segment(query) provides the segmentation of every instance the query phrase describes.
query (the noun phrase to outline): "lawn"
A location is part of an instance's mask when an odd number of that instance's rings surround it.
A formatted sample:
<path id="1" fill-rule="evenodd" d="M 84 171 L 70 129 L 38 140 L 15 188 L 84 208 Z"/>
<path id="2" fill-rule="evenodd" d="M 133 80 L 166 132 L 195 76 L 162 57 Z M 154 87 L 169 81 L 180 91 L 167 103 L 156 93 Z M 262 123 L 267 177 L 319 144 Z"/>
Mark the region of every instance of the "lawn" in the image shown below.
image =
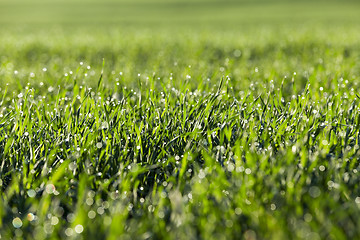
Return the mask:
<path id="1" fill-rule="evenodd" d="M 360 239 L 360 92 L 360 3 L 356 1 L 289 1 L 284 0 L 198 1 L 117 1 L 1 0 L 0 6 L 0 239 Z"/>

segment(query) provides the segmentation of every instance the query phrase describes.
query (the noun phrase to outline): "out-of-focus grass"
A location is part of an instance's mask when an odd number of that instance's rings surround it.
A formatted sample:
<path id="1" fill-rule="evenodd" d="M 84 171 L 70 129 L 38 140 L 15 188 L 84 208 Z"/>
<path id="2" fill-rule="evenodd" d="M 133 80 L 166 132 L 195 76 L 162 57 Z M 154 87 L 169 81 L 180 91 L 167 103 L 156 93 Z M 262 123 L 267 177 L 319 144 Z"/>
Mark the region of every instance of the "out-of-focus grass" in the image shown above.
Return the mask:
<path id="1" fill-rule="evenodd" d="M 294 29 L 290 27 L 278 29 L 274 28 L 260 28 L 237 31 L 219 30 L 215 32 L 210 30 L 194 31 L 158 30 L 158 31 L 130 29 L 126 30 L 69 30 L 58 29 L 26 34 L 22 32 L 8 33 L 2 36 L 0 48 L 3 79 L 14 81 L 13 74 L 15 70 L 27 75 L 31 72 L 40 72 L 45 65 L 49 70 L 47 82 L 53 82 L 60 81 L 65 73 L 76 68 L 81 61 L 85 61 L 98 74 L 101 69 L 102 60 L 105 59 L 104 81 L 108 81 L 108 76 L 113 71 L 122 71 L 127 77 L 122 80 L 129 84 L 137 84 L 133 79 L 138 73 L 151 75 L 155 72 L 158 77 L 168 76 L 169 73 L 185 75 L 190 73 L 199 77 L 189 83 L 195 88 L 198 82 L 208 78 L 215 82 L 223 76 L 230 75 L 233 81 L 241 83 L 237 88 L 247 87 L 253 78 L 255 67 L 260 69 L 257 78 L 262 81 L 273 78 L 277 81 L 282 81 L 283 76 L 289 76 L 295 71 L 304 73 L 304 77 L 296 82 L 301 87 L 305 86 L 309 72 L 315 71 L 317 66 L 326 64 L 328 69 L 336 69 L 349 68 L 349 76 L 356 76 L 360 70 L 357 62 L 358 41 L 360 34 L 353 26 L 324 28 L 313 26 L 312 28 L 300 27 Z M 23 85 L 29 81 L 36 84 L 38 79 L 21 77 L 18 81 Z M 92 77 L 87 84 L 97 84 Z M 5 85 L 5 81 L 0 84 Z M 341 56 L 337 55 L 342 52 Z"/>

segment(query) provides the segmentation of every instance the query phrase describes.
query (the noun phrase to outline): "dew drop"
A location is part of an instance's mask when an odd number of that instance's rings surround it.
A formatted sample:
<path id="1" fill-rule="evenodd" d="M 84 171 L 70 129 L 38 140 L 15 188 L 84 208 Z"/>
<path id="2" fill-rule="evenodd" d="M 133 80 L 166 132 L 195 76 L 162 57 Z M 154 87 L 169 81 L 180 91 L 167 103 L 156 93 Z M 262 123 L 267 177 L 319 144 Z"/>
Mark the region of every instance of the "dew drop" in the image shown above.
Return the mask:
<path id="1" fill-rule="evenodd" d="M 21 228 L 23 224 L 21 219 L 17 217 L 13 219 L 12 223 L 15 228 Z"/>

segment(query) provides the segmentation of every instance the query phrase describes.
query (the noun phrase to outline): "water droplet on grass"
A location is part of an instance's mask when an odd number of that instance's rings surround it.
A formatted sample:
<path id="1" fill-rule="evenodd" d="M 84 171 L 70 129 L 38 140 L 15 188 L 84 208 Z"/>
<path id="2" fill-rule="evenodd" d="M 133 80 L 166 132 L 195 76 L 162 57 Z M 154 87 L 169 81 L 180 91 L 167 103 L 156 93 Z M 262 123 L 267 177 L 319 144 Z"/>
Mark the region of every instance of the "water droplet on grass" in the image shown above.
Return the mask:
<path id="1" fill-rule="evenodd" d="M 83 232 L 84 229 L 82 225 L 80 224 L 79 224 L 75 226 L 75 232 L 79 234 Z"/>
<path id="2" fill-rule="evenodd" d="M 163 211 L 159 211 L 158 214 L 159 218 L 161 218 L 161 219 L 165 217 L 165 215 Z"/>
<path id="3" fill-rule="evenodd" d="M 316 198 L 320 196 L 321 192 L 321 190 L 316 186 L 312 186 L 311 188 L 310 186 L 309 192 L 310 196 L 314 198 Z"/>
<path id="4" fill-rule="evenodd" d="M 235 57 L 240 57 L 241 55 L 241 51 L 237 49 L 238 50 L 235 50 L 233 54 L 234 54 Z"/>
<path id="5" fill-rule="evenodd" d="M 36 194 L 35 190 L 31 189 L 27 191 L 28 196 L 31 198 L 35 197 L 36 195 Z"/>
<path id="6" fill-rule="evenodd" d="M 65 235 L 69 237 L 73 235 L 73 231 L 74 232 L 72 228 L 67 228 L 65 231 Z"/>
<path id="7" fill-rule="evenodd" d="M 31 222 L 32 221 L 35 219 L 35 215 L 32 213 L 28 213 L 27 216 L 27 220 Z"/>
<path id="8" fill-rule="evenodd" d="M 276 205 L 275 204 L 271 204 L 270 208 L 271 208 L 272 211 L 275 211 L 276 209 Z"/>
<path id="9" fill-rule="evenodd" d="M 235 210 L 235 214 L 238 215 L 240 215 L 242 213 L 242 209 L 240 208 L 236 208 Z"/>
<path id="10" fill-rule="evenodd" d="M 308 223 L 311 222 L 312 218 L 312 215 L 308 213 L 307 212 L 304 216 L 305 223 L 306 222 Z"/>
<path id="11" fill-rule="evenodd" d="M 12 223 L 15 228 L 21 228 L 23 224 L 21 219 L 17 217 L 13 219 Z"/>
<path id="12" fill-rule="evenodd" d="M 96 212 L 92 210 L 88 212 L 88 216 L 90 219 L 94 219 L 96 216 Z"/>
<path id="13" fill-rule="evenodd" d="M 51 225 L 53 225 L 53 226 L 58 224 L 59 223 L 59 219 L 55 216 L 52 216 L 54 217 L 51 217 Z"/>
<path id="14" fill-rule="evenodd" d="M 204 171 L 202 170 L 201 169 L 198 175 L 199 178 L 201 179 L 205 178 L 206 175 Z"/>

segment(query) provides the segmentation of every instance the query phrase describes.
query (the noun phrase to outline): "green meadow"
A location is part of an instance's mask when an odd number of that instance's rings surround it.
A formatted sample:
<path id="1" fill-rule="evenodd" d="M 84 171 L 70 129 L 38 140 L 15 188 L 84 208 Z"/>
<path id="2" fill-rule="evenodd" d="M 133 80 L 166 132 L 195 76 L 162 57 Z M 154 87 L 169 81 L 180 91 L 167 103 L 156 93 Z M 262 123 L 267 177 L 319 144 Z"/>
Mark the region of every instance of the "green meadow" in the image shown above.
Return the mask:
<path id="1" fill-rule="evenodd" d="M 57 0 L 0 0 L 0 239 L 356 239 L 360 238 L 360 46 L 360 3 L 356 1 L 227 0 L 223 1 L 139 0 L 135 1 Z"/>

